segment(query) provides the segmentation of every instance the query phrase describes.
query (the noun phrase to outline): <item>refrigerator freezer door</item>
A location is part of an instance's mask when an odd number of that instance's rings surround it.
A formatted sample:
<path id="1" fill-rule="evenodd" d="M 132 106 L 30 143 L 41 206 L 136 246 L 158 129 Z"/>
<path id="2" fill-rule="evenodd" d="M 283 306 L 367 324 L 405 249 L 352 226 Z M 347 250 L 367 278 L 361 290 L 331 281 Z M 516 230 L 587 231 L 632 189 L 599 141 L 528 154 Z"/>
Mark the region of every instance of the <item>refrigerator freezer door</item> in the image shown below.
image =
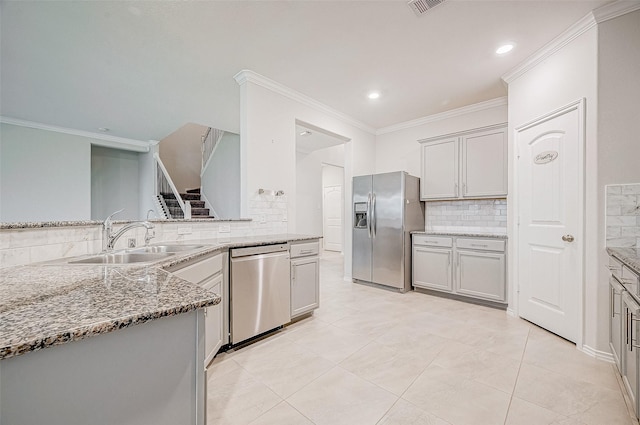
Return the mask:
<path id="1" fill-rule="evenodd" d="M 396 172 L 373 175 L 374 208 L 373 217 L 373 266 L 371 282 L 401 289 L 404 289 L 404 252 L 405 246 L 404 242 L 405 172 Z"/>
<path id="2" fill-rule="evenodd" d="M 352 278 L 364 281 L 371 281 L 372 259 L 372 240 L 370 236 L 370 230 L 369 226 L 360 227 L 353 216 L 352 231 Z M 372 175 L 358 176 L 353 178 L 353 206 L 357 203 L 369 206 L 372 193 Z M 371 214 L 370 208 L 368 208 L 367 215 L 368 219 L 367 224 L 370 220 Z M 355 207 L 351 207 L 355 212 Z"/>

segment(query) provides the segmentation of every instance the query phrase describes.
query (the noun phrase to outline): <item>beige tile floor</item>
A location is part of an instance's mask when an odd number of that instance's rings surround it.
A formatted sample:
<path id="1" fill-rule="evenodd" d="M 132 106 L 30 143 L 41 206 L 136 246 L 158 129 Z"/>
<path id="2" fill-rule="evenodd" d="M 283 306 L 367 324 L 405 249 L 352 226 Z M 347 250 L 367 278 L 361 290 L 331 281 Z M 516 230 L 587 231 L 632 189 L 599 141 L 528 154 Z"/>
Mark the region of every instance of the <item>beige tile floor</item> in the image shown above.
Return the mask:
<path id="1" fill-rule="evenodd" d="M 219 354 L 208 370 L 207 424 L 231 425 L 375 425 L 623 425 L 637 424 L 630 416 L 613 365 L 592 358 L 576 350 L 574 345 L 525 321 L 507 316 L 504 311 L 412 292 L 401 294 L 343 281 L 343 257 L 326 252 L 321 259 L 321 306 L 313 316 L 289 326 L 270 337 L 243 348 Z"/>

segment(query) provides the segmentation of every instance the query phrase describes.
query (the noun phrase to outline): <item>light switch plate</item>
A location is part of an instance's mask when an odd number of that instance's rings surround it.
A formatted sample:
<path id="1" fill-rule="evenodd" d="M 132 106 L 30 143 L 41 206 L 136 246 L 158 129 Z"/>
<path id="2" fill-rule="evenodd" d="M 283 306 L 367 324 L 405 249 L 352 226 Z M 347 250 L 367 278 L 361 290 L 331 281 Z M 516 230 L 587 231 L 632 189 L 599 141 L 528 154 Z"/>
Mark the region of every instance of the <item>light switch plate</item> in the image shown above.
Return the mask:
<path id="1" fill-rule="evenodd" d="M 218 231 L 218 233 L 230 233 L 230 225 L 220 225 Z"/>

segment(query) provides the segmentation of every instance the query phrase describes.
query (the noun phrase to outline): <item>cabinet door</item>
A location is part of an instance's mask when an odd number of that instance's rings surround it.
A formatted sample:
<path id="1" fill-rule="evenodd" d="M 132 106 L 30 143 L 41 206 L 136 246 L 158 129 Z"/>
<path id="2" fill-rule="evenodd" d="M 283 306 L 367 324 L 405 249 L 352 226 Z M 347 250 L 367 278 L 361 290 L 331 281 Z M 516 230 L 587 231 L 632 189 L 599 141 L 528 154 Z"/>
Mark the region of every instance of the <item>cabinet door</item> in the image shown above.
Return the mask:
<path id="1" fill-rule="evenodd" d="M 621 361 L 621 355 L 623 346 L 622 335 L 623 316 L 622 311 L 622 303 L 621 299 L 624 288 L 612 275 L 609 282 L 610 286 L 609 320 L 609 343 L 614 359 L 616 365 L 619 371 L 622 372 Z"/>
<path id="2" fill-rule="evenodd" d="M 412 282 L 414 286 L 423 288 L 432 289 L 449 292 L 453 291 L 452 278 L 452 266 L 451 262 L 452 256 L 452 250 L 426 247 L 414 245 L 412 252 Z"/>
<path id="3" fill-rule="evenodd" d="M 630 399 L 634 411 L 638 416 L 638 358 L 639 360 L 638 352 L 640 344 L 638 342 L 638 323 L 640 310 L 640 306 L 636 303 L 628 292 L 624 292 L 622 296 L 623 304 L 623 321 L 623 342 L 624 354 L 622 355 L 623 373 L 623 381 Z"/>
<path id="4" fill-rule="evenodd" d="M 291 318 L 311 311 L 319 307 L 319 260 L 316 256 L 291 260 Z"/>
<path id="5" fill-rule="evenodd" d="M 449 199 L 458 197 L 458 138 L 456 137 L 422 144 L 421 151 L 421 200 L 434 199 Z"/>
<path id="6" fill-rule="evenodd" d="M 481 252 L 458 250 L 456 254 L 457 283 L 456 288 L 456 292 L 460 294 L 501 302 L 506 301 L 505 268 L 505 256 L 503 253 Z"/>
<path id="7" fill-rule="evenodd" d="M 223 305 L 222 300 L 219 304 L 205 308 L 205 368 L 216 354 L 222 345 Z M 211 291 L 223 297 L 224 295 L 222 291 L 223 287 L 223 275 L 219 274 L 203 283 L 202 287 Z"/>
<path id="8" fill-rule="evenodd" d="M 507 192 L 507 137 L 506 128 L 467 135 L 461 138 L 462 160 L 461 166 L 462 170 L 462 197 L 472 198 L 477 197 L 483 197 L 506 196 Z"/>

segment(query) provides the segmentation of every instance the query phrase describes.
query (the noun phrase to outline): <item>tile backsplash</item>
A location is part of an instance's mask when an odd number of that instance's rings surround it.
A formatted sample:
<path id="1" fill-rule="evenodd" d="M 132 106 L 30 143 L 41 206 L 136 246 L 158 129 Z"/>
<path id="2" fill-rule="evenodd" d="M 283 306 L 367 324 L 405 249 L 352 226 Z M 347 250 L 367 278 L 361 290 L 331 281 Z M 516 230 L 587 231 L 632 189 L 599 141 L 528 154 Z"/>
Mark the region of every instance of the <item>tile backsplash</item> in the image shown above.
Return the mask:
<path id="1" fill-rule="evenodd" d="M 458 232 L 478 232 L 485 233 L 506 234 L 507 230 L 507 201 L 504 199 L 489 199 L 485 200 L 471 200 L 426 202 L 425 207 L 425 231 Z"/>
<path id="2" fill-rule="evenodd" d="M 637 184 L 610 185 L 606 186 L 606 243 L 607 247 L 617 247 L 640 248 L 640 183 Z"/>

